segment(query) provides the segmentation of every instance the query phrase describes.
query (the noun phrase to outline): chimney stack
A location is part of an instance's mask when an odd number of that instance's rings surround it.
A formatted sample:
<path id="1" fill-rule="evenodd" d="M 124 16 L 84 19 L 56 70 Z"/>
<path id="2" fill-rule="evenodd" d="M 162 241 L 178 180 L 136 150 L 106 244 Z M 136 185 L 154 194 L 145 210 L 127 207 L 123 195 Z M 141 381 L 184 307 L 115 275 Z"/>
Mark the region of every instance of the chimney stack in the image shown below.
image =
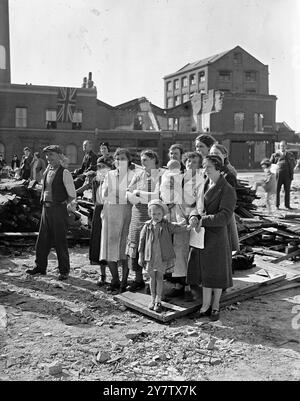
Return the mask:
<path id="1" fill-rule="evenodd" d="M 94 82 L 92 80 L 92 72 L 89 72 L 89 73 L 88 77 L 89 75 L 88 83 L 88 88 L 93 88 L 94 84 Z"/>
<path id="2" fill-rule="evenodd" d="M 8 0 L 0 0 L 0 83 L 11 83 L 10 55 L 10 45 L 9 24 L 9 7 Z"/>

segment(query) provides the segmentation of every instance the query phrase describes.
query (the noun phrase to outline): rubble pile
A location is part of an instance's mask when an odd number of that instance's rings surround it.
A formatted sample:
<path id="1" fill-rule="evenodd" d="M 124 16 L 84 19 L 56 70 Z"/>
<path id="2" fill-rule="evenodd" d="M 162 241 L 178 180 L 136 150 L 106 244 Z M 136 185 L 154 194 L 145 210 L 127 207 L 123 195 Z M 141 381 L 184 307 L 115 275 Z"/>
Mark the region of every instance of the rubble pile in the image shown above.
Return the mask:
<path id="1" fill-rule="evenodd" d="M 36 233 L 39 229 L 42 207 L 40 200 L 41 192 L 41 185 L 36 185 L 31 187 L 26 180 L 18 181 L 14 181 L 10 180 L 0 184 L 0 233 Z M 68 220 L 69 228 L 69 236 L 78 239 L 83 238 L 87 239 L 90 235 L 89 223 L 91 219 L 94 205 L 90 204 L 89 209 L 79 206 L 77 211 L 69 212 Z M 89 219 L 83 219 L 84 216 Z"/>
<path id="2" fill-rule="evenodd" d="M 239 180 L 237 180 L 236 195 L 237 193 L 237 200 L 235 212 L 237 215 L 243 218 L 254 218 L 254 214 L 250 211 L 255 211 L 258 207 L 252 202 L 256 199 L 260 199 L 261 198 L 256 195 L 256 191 L 251 189 L 251 186 L 249 186 L 248 182 Z"/>

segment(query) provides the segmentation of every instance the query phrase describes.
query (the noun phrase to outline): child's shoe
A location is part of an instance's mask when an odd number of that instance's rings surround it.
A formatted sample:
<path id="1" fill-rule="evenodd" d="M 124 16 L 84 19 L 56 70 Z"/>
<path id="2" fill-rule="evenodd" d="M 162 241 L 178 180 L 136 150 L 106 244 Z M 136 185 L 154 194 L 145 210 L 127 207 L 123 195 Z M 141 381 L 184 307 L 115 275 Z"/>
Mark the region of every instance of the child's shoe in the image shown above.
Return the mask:
<path id="1" fill-rule="evenodd" d="M 162 306 L 161 302 L 156 302 L 154 307 L 154 311 L 157 313 L 161 313 L 162 311 Z"/>

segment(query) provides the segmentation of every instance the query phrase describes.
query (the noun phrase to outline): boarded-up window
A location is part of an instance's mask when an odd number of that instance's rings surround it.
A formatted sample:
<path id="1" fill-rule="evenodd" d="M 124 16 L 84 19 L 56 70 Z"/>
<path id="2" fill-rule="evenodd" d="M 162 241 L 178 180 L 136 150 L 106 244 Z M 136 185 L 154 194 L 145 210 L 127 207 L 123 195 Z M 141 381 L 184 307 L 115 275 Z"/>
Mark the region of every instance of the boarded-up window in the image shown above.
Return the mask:
<path id="1" fill-rule="evenodd" d="M 15 124 L 16 128 L 26 128 L 27 126 L 27 108 L 16 108 L 15 111 Z"/>
<path id="2" fill-rule="evenodd" d="M 4 46 L 0 45 L 0 69 L 1 69 L 5 70 L 6 68 L 6 51 Z"/>
<path id="3" fill-rule="evenodd" d="M 66 155 L 69 160 L 69 163 L 72 164 L 76 164 L 77 162 L 77 149 L 76 145 L 72 144 L 70 144 L 66 146 Z"/>
<path id="4" fill-rule="evenodd" d="M 244 113 L 240 112 L 236 113 L 234 113 L 234 131 L 237 132 L 243 132 L 244 130 Z"/>
<path id="5" fill-rule="evenodd" d="M 263 130 L 264 115 L 261 113 L 255 113 L 254 116 L 254 132 L 262 132 Z"/>

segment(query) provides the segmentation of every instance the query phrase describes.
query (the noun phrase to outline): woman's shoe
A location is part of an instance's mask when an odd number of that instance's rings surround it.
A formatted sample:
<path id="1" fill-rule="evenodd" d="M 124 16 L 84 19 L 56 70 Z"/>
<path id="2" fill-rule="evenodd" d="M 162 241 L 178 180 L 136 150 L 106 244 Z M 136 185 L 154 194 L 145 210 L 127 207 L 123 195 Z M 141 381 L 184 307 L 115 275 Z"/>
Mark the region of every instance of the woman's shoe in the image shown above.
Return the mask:
<path id="1" fill-rule="evenodd" d="M 203 312 L 200 310 L 197 316 L 198 318 L 207 317 L 211 316 L 212 310 L 211 306 L 210 308 L 209 306 L 208 310 L 207 310 Z"/>
<path id="2" fill-rule="evenodd" d="M 210 317 L 211 321 L 215 321 L 219 320 L 220 314 L 219 310 L 212 310 Z"/>
<path id="3" fill-rule="evenodd" d="M 157 313 L 161 313 L 162 311 L 162 306 L 161 302 L 156 302 L 154 306 L 154 311 Z"/>
<path id="4" fill-rule="evenodd" d="M 154 310 L 155 306 L 155 301 L 151 301 L 148 306 L 149 311 L 150 310 Z"/>

